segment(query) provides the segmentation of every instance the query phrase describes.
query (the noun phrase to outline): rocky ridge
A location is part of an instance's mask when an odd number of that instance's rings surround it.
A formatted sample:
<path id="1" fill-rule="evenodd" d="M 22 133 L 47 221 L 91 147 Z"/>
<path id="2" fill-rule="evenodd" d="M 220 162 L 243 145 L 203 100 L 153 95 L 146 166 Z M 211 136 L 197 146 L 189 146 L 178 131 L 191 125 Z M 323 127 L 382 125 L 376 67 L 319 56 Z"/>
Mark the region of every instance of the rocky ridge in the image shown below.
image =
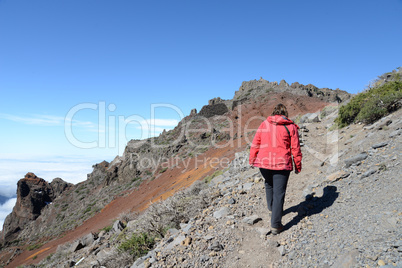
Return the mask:
<path id="1" fill-rule="evenodd" d="M 233 107 L 235 107 L 239 102 L 242 103 L 248 99 L 254 99 L 261 96 L 271 92 L 286 92 L 295 95 L 315 97 L 327 102 L 337 102 L 339 103 L 344 102 L 350 99 L 351 95 L 345 91 L 338 89 L 333 90 L 328 88 L 319 88 L 311 84 L 305 85 L 295 82 L 290 85 L 284 80 L 281 80 L 279 84 L 275 81 L 271 82 L 262 78 L 258 80 L 254 80 L 248 81 L 243 82 L 241 86 L 238 91 L 237 90 L 233 99 L 234 102 Z"/>

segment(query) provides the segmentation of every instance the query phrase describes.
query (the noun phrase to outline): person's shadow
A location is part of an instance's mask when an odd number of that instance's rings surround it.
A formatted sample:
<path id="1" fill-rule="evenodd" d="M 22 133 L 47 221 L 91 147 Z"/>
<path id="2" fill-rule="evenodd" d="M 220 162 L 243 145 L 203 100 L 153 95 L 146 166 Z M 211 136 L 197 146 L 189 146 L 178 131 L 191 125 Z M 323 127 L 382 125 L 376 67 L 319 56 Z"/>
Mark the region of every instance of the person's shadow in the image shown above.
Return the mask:
<path id="1" fill-rule="evenodd" d="M 284 231 L 289 229 L 293 226 L 297 225 L 302 219 L 308 216 L 321 213 L 325 209 L 331 206 L 335 201 L 339 195 L 335 186 L 327 186 L 323 189 L 323 193 L 322 197 L 316 197 L 308 196 L 305 201 L 304 201 L 299 204 L 292 207 L 288 208 L 284 211 L 283 216 L 291 212 L 297 212 L 298 214 L 289 222 L 284 226 Z"/>

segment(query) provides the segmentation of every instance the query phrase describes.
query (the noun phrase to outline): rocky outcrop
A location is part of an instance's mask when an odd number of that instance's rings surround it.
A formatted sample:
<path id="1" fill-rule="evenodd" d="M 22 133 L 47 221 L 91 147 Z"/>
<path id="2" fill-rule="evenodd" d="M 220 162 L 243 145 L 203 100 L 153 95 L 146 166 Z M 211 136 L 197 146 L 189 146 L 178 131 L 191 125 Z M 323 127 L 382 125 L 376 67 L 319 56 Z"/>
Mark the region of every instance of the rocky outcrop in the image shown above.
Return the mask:
<path id="1" fill-rule="evenodd" d="M 224 102 L 223 101 L 220 97 L 216 97 L 218 98 L 214 98 L 208 101 L 208 105 L 214 105 L 220 103 Z"/>
<path id="2" fill-rule="evenodd" d="M 108 173 L 107 171 L 109 167 L 109 162 L 105 161 L 102 162 L 94 165 L 93 166 L 93 172 L 87 175 L 88 180 L 92 182 L 96 186 L 100 185 L 100 184 L 104 183 L 105 179 L 110 180 L 114 179 L 109 177 L 114 177 L 109 175 L 108 177 Z M 116 157 L 115 161 L 117 161 L 119 159 Z"/>
<path id="3" fill-rule="evenodd" d="M 200 112 L 199 115 L 204 117 L 209 118 L 216 115 L 222 115 L 229 111 L 227 107 L 224 103 L 220 102 L 219 103 L 211 102 L 209 103 L 214 103 L 209 105 L 203 106 L 203 107 Z"/>
<path id="4" fill-rule="evenodd" d="M 42 178 L 38 178 L 34 173 L 27 173 L 24 178 L 18 181 L 17 186 L 17 200 L 12 212 L 6 217 L 3 228 L 2 239 L 7 242 L 11 241 L 16 238 L 19 232 L 30 222 L 38 218 L 41 214 L 42 209 L 53 201 L 58 196 L 72 185 L 63 181 L 62 179 L 58 178 L 54 179 L 50 184 Z"/>
<path id="5" fill-rule="evenodd" d="M 197 114 L 197 108 L 196 110 L 195 108 L 191 110 L 190 115 L 191 116 L 193 116 Z"/>
<path id="6" fill-rule="evenodd" d="M 261 96 L 274 92 L 279 93 L 283 92 L 287 92 L 296 95 L 315 97 L 327 102 L 335 102 L 340 103 L 345 101 L 351 98 L 351 94 L 348 93 L 339 89 L 334 90 L 327 88 L 319 88 L 311 84 L 305 85 L 295 82 L 290 85 L 284 80 L 281 80 L 279 84 L 275 81 L 276 82 L 270 82 L 262 78 L 258 80 L 244 81 L 240 87 L 238 91 L 236 91 L 233 100 L 233 106 L 238 105 L 237 101 L 244 102 L 244 99 L 255 99 Z"/>
<path id="7" fill-rule="evenodd" d="M 54 198 L 56 198 L 62 194 L 62 193 L 74 185 L 66 182 L 60 178 L 55 178 L 50 184 L 50 186 L 52 190 Z"/>

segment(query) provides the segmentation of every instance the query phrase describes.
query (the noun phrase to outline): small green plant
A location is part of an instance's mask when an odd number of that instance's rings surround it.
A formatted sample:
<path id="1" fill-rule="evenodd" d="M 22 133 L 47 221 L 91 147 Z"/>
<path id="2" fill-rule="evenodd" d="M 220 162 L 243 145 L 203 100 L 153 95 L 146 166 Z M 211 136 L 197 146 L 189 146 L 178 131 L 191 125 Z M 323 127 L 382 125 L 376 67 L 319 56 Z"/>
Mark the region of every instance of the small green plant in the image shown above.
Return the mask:
<path id="1" fill-rule="evenodd" d="M 333 131 L 337 129 L 338 129 L 338 125 L 336 123 L 334 124 L 327 130 L 332 131 Z"/>
<path id="2" fill-rule="evenodd" d="M 164 167 L 166 168 L 162 168 L 160 171 L 160 173 L 163 173 L 167 171 L 168 167 Z"/>
<path id="3" fill-rule="evenodd" d="M 9 243 L 12 245 L 17 245 L 22 241 L 19 239 L 17 239 L 12 241 Z"/>
<path id="4" fill-rule="evenodd" d="M 150 175 L 152 175 L 152 172 L 148 170 L 147 171 L 146 169 L 145 174 L 149 176 Z"/>
<path id="5" fill-rule="evenodd" d="M 387 169 L 387 167 L 385 163 L 381 163 L 379 167 L 379 171 L 386 171 Z"/>
<path id="6" fill-rule="evenodd" d="M 46 257 L 46 259 L 48 262 L 52 257 L 54 254 L 54 253 L 50 254 Z"/>
<path id="7" fill-rule="evenodd" d="M 31 258 L 34 260 L 39 256 L 35 255 L 35 256 Z"/>
<path id="8" fill-rule="evenodd" d="M 136 181 L 141 180 L 141 177 L 136 177 L 131 180 L 132 183 Z"/>
<path id="9" fill-rule="evenodd" d="M 126 239 L 118 246 L 118 250 L 121 252 L 128 252 L 136 258 L 140 257 L 146 254 L 151 250 L 155 243 L 155 237 L 150 235 L 150 234 L 143 232 L 138 234 L 134 233 L 132 235 L 130 238 Z"/>
<path id="10" fill-rule="evenodd" d="M 91 211 L 92 210 L 92 206 L 88 206 L 84 212 L 82 213 L 85 214 Z"/>
<path id="11" fill-rule="evenodd" d="M 108 225 L 110 226 L 107 226 L 101 229 L 101 231 L 105 231 L 107 234 L 111 229 L 112 231 L 113 226 L 112 225 Z"/>
<path id="12" fill-rule="evenodd" d="M 37 249 L 41 247 L 42 247 L 43 244 L 41 243 L 37 244 L 34 244 L 27 247 L 27 250 L 32 251 Z"/>

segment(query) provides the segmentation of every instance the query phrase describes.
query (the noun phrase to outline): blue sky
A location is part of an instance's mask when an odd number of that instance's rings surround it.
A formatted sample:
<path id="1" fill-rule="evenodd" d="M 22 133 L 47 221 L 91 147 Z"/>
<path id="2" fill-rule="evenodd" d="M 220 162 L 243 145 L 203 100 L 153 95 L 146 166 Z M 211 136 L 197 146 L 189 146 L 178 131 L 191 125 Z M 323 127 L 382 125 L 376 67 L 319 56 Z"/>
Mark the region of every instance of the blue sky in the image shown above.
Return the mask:
<path id="1" fill-rule="evenodd" d="M 0 0 L 0 187 L 15 189 L 16 181 L 30 171 L 50 181 L 57 176 L 71 182 L 83 181 L 92 165 L 104 159 L 111 161 L 121 150 L 128 139 L 146 137 L 149 133 L 140 133 L 139 126 L 151 118 L 151 104 L 170 104 L 155 109 L 155 130 L 170 129 L 193 108 L 199 109 L 213 97 L 232 98 L 242 81 L 263 78 L 273 82 L 283 79 L 289 82 L 311 83 L 319 87 L 339 88 L 352 93 L 361 92 L 370 80 L 401 65 L 402 23 L 402 0 L 372 1 L 202 1 L 67 0 Z M 65 122 L 70 126 L 76 140 L 87 143 L 95 141 L 95 148 L 78 148 L 66 137 Z M 126 128 L 120 129 L 119 118 L 138 118 Z M 66 117 L 73 109 L 78 109 L 74 116 L 66 121 Z M 116 122 L 115 127 L 108 127 L 112 119 Z"/>

